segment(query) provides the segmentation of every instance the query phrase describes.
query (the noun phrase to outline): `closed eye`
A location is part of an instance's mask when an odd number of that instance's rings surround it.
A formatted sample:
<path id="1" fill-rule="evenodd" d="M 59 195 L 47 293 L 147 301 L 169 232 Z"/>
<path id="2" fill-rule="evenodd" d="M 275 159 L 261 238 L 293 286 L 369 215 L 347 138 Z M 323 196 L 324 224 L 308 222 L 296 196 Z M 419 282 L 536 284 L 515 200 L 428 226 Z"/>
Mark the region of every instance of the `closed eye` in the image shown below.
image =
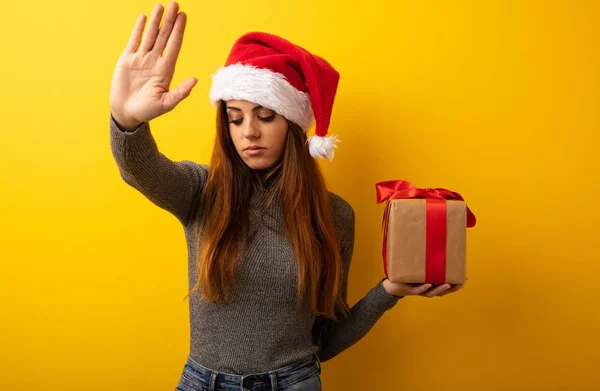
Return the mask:
<path id="1" fill-rule="evenodd" d="M 274 120 L 275 116 L 275 114 L 272 115 L 268 117 L 259 117 L 260 120 L 264 122 L 270 122 Z"/>
<path id="2" fill-rule="evenodd" d="M 272 115 L 268 117 L 259 117 L 260 120 L 264 122 L 270 122 L 274 120 L 275 116 L 275 114 Z M 229 123 L 240 126 L 243 121 L 243 119 L 238 119 L 240 120 L 230 120 Z"/>

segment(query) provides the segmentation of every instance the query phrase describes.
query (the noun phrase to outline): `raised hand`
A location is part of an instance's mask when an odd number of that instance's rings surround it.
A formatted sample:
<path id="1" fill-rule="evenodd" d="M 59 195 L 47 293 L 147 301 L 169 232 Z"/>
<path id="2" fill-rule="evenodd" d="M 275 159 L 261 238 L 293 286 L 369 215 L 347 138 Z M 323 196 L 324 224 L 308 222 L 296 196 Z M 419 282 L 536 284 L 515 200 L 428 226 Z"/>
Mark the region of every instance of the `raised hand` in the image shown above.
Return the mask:
<path id="1" fill-rule="evenodd" d="M 163 4 L 156 4 L 153 11 L 145 33 L 142 40 L 146 16 L 142 15 L 138 17 L 126 47 L 119 59 L 113 74 L 110 93 L 110 105 L 112 115 L 121 126 L 133 129 L 143 122 L 149 121 L 174 109 L 182 100 L 188 96 L 197 82 L 197 78 L 189 78 L 180 83 L 173 91 L 169 91 L 179 53 L 181 49 L 187 17 L 184 12 L 179 12 L 179 5 L 175 2 L 170 2 L 167 7 L 165 18 L 159 29 L 164 9 Z"/>

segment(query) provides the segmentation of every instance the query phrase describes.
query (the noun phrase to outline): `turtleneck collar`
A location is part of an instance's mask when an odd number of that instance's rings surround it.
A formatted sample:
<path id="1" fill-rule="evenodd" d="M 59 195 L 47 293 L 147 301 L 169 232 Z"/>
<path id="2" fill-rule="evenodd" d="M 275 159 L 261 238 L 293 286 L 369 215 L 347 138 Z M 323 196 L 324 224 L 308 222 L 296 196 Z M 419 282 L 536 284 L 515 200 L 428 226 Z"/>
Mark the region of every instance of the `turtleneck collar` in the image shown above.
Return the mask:
<path id="1" fill-rule="evenodd" d="M 265 180 L 265 178 L 270 168 L 265 169 L 255 170 L 255 171 L 258 175 L 261 181 L 263 189 L 268 189 L 273 183 L 277 174 L 276 174 L 272 176 L 267 180 Z"/>
<path id="2" fill-rule="evenodd" d="M 279 221 L 283 218 L 281 205 L 279 203 L 277 194 L 275 197 L 276 198 L 270 206 L 267 206 L 267 202 L 270 195 L 269 192 L 274 181 L 273 177 L 269 178 L 265 183 L 264 176 L 266 169 L 261 177 L 263 187 L 254 191 L 250 199 L 250 204 L 251 208 L 263 218 L 268 215 L 278 221 Z"/>
<path id="3" fill-rule="evenodd" d="M 261 169 L 257 170 L 254 171 L 257 172 L 261 178 L 264 178 L 267 173 L 269 170 L 269 168 L 265 169 Z"/>

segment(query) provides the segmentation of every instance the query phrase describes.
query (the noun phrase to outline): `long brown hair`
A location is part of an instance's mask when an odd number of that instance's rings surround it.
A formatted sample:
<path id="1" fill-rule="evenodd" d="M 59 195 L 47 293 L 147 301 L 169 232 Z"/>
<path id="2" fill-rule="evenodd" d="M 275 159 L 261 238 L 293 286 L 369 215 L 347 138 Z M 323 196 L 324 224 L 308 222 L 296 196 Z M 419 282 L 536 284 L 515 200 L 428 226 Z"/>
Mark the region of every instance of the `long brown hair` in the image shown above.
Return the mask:
<path id="1" fill-rule="evenodd" d="M 292 245 L 297 263 L 298 280 L 296 301 L 298 306 L 306 299 L 313 314 L 337 319 L 336 307 L 344 315 L 349 314 L 349 308 L 342 297 L 341 289 L 343 270 L 339 240 L 330 210 L 329 195 L 319 166 L 308 150 L 306 133 L 295 123 L 288 120 L 288 129 L 283 156 L 263 177 L 245 164 L 237 152 L 230 135 L 225 101 L 221 100 L 217 106 L 216 137 L 208 177 L 202 194 L 204 206 L 201 219 L 196 221 L 196 235 L 200 236 L 200 224 L 204 224 L 204 235 L 201 242 L 197 236 L 196 255 L 196 267 L 198 279 L 191 292 L 196 291 L 200 285 L 205 299 L 214 302 L 229 300 L 230 289 L 236 288 L 235 273 L 239 259 L 251 236 L 249 229 L 249 200 L 254 191 L 263 191 L 264 181 L 269 181 L 266 194 L 267 206 L 276 201 L 285 206 L 282 210 L 286 230 L 285 236 Z"/>

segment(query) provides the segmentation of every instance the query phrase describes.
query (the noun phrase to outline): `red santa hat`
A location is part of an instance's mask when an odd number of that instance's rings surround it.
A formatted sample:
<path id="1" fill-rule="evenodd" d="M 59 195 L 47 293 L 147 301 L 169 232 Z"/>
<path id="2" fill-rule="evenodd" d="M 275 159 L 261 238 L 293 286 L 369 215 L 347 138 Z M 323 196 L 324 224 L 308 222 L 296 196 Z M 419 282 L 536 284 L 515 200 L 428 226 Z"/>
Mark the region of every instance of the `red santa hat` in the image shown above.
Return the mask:
<path id="1" fill-rule="evenodd" d="M 278 36 L 262 32 L 249 32 L 237 39 L 232 48 L 224 66 L 218 69 L 212 76 L 213 81 L 210 91 L 210 102 L 214 106 L 221 100 L 237 99 L 250 101 L 261 105 L 274 111 L 300 126 L 306 132 L 316 123 L 315 135 L 307 139 L 310 154 L 314 157 L 333 159 L 338 136 L 327 136 L 332 109 L 339 79 L 339 73 L 324 59 Z"/>

